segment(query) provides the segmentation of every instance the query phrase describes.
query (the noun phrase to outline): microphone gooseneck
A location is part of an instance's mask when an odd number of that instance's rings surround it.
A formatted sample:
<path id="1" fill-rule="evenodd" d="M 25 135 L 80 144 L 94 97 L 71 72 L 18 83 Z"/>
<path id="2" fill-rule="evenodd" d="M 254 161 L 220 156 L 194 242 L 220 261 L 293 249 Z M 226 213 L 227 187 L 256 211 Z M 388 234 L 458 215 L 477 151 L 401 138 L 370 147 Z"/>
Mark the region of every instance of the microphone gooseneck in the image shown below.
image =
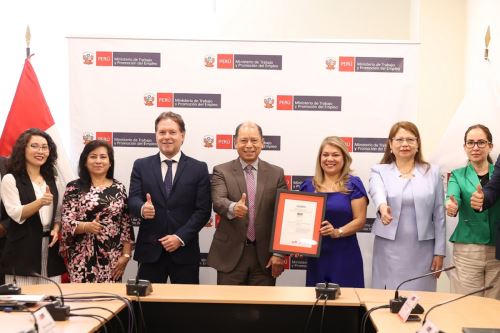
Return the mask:
<path id="1" fill-rule="evenodd" d="M 399 284 L 396 289 L 394 298 L 397 299 L 399 296 L 399 292 L 398 294 L 399 289 L 403 284 L 422 278 L 438 273 L 450 270 L 455 269 L 455 266 L 451 266 L 449 267 L 443 268 L 439 270 L 433 271 L 420 276 L 415 277 L 404 281 Z"/>
<path id="2" fill-rule="evenodd" d="M 64 304 L 64 297 L 60 285 L 56 282 L 36 272 L 32 272 L 31 276 L 37 277 L 55 284 L 58 289 L 60 293 L 60 297 L 61 303 L 55 302 L 48 304 L 45 306 L 55 321 L 64 321 L 69 319 L 70 313 L 70 307 Z"/>
<path id="3" fill-rule="evenodd" d="M 399 297 L 399 288 L 404 284 L 408 282 L 412 281 L 429 276 L 433 275 L 433 274 L 442 272 L 450 270 L 455 268 L 455 266 L 451 266 L 427 273 L 426 274 L 411 278 L 400 283 L 397 287 L 395 293 L 394 299 L 391 299 L 389 304 L 391 313 L 398 313 L 403 305 L 406 301 L 406 297 Z M 422 314 L 424 311 L 423 307 L 417 304 L 411 313 Z"/>
<path id="4" fill-rule="evenodd" d="M 47 281 L 49 281 L 54 284 L 55 284 L 58 289 L 60 293 L 61 305 L 64 306 L 64 299 L 63 295 L 62 290 L 57 282 L 54 281 L 47 277 L 43 276 L 40 274 L 36 272 L 32 273 L 33 276 L 43 279 Z"/>
<path id="5" fill-rule="evenodd" d="M 433 306 L 428 310 L 424 317 L 422 325 L 424 325 L 427 317 L 432 310 L 440 306 L 459 300 L 468 296 L 470 296 L 477 293 L 483 292 L 487 290 L 491 289 L 495 286 L 494 285 L 490 285 L 474 291 L 463 295 L 459 297 L 440 303 Z"/>

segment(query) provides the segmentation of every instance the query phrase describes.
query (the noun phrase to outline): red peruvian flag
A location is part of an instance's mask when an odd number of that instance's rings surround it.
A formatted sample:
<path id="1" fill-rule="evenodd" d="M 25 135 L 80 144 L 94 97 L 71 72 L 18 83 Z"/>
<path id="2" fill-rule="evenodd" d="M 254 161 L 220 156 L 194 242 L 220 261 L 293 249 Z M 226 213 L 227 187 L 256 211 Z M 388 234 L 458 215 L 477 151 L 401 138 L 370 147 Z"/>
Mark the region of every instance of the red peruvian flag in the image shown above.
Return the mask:
<path id="1" fill-rule="evenodd" d="M 30 128 L 38 128 L 45 131 L 52 137 L 58 148 L 58 159 L 56 167 L 58 173 L 59 181 L 64 185 L 75 178 L 66 153 L 62 148 L 62 144 L 56 128 L 55 123 L 45 99 L 36 75 L 28 57 L 25 61 L 24 67 L 19 82 L 0 140 L 0 156 L 9 156 L 12 151 L 13 145 L 21 133 Z"/>
<path id="2" fill-rule="evenodd" d="M 48 133 L 52 138 L 57 146 L 58 158 L 56 166 L 59 184 L 64 188 L 67 183 L 75 178 L 67 156 L 64 150 L 53 119 L 34 70 L 30 62 L 30 56 L 26 59 L 16 92 L 0 140 L 0 156 L 9 156 L 12 151 L 13 145 L 21 133 L 30 128 L 38 128 Z M 70 282 L 66 272 L 61 278 L 62 282 Z"/>

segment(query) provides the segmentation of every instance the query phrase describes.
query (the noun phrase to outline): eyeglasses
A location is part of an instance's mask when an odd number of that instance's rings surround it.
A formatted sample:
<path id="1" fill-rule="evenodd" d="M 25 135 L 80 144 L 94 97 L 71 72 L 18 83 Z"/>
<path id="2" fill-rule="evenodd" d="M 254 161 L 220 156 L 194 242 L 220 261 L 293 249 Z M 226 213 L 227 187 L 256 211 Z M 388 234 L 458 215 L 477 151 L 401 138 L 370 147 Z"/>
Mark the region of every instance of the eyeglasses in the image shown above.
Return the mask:
<path id="1" fill-rule="evenodd" d="M 396 138 L 391 139 L 398 144 L 401 145 L 405 142 L 409 145 L 416 145 L 417 143 L 417 138 L 411 137 L 406 138 L 400 137 Z"/>
<path id="2" fill-rule="evenodd" d="M 50 149 L 48 145 L 41 145 L 33 143 L 34 144 L 30 144 L 29 146 L 32 150 L 37 151 L 41 150 L 42 152 L 46 152 L 50 150 Z"/>
<path id="3" fill-rule="evenodd" d="M 466 147 L 471 149 L 475 147 L 473 146 L 477 145 L 478 148 L 485 148 L 487 144 L 491 143 L 485 140 L 479 140 L 477 141 L 469 140 L 465 142 L 465 145 Z"/>

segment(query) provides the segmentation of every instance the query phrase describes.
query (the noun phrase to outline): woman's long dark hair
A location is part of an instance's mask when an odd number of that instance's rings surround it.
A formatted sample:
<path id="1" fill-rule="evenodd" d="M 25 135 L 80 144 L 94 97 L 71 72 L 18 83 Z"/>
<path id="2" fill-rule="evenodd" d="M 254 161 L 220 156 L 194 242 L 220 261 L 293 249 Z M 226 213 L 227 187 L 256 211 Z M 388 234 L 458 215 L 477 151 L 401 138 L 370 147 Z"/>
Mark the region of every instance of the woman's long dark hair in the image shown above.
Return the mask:
<path id="1" fill-rule="evenodd" d="M 87 160 L 90 153 L 94 150 L 100 147 L 104 147 L 106 148 L 110 163 L 110 166 L 105 177 L 109 179 L 114 179 L 114 154 L 113 149 L 107 141 L 101 140 L 93 140 L 86 144 L 80 156 L 78 172 L 79 176 L 79 180 L 82 187 L 83 191 L 87 192 L 90 190 L 91 182 L 91 177 L 86 165 Z"/>
<path id="2" fill-rule="evenodd" d="M 26 149 L 32 136 L 39 136 L 45 138 L 47 142 L 49 150 L 49 154 L 45 163 L 41 166 L 40 171 L 43 178 L 47 181 L 54 181 L 56 173 L 55 166 L 57 159 L 57 147 L 49 134 L 37 128 L 30 128 L 22 133 L 15 142 L 9 161 L 7 168 L 8 172 L 18 176 L 24 175 L 28 177 L 26 166 Z"/>

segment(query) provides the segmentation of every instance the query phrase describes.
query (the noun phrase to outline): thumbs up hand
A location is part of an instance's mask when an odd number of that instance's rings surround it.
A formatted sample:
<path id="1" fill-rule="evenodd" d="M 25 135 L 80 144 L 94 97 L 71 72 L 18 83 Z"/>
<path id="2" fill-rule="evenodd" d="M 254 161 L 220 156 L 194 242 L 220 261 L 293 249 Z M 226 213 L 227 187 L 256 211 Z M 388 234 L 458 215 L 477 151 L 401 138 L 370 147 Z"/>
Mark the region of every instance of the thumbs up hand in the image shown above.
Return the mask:
<path id="1" fill-rule="evenodd" d="M 88 222 L 85 229 L 87 233 L 98 234 L 101 230 L 103 226 L 102 225 L 100 222 L 100 214 L 97 214 L 95 218 L 92 222 Z"/>
<path id="2" fill-rule="evenodd" d="M 478 184 L 477 189 L 478 190 L 474 192 L 471 197 L 471 207 L 476 210 L 478 211 L 482 211 L 483 207 L 484 199 L 484 193 L 480 184 Z"/>
<path id="3" fill-rule="evenodd" d="M 53 200 L 53 196 L 48 185 L 46 186 L 46 190 L 42 197 L 39 200 L 41 201 L 41 205 L 44 206 L 48 206 L 52 204 Z"/>
<path id="4" fill-rule="evenodd" d="M 247 215 L 248 211 L 248 208 L 246 204 L 246 197 L 247 199 L 246 193 L 243 193 L 241 199 L 237 202 L 236 203 L 234 207 L 234 215 L 239 218 L 241 218 Z"/>
<path id="5" fill-rule="evenodd" d="M 458 203 L 454 196 L 455 195 L 450 195 L 446 203 L 446 207 L 447 215 L 451 217 L 455 217 L 457 215 L 458 209 Z"/>
<path id="6" fill-rule="evenodd" d="M 155 215 L 155 209 L 153 204 L 152 201 L 151 195 L 148 193 L 146 195 L 146 201 L 143 206 L 142 209 L 142 215 L 144 219 L 154 219 Z"/>

